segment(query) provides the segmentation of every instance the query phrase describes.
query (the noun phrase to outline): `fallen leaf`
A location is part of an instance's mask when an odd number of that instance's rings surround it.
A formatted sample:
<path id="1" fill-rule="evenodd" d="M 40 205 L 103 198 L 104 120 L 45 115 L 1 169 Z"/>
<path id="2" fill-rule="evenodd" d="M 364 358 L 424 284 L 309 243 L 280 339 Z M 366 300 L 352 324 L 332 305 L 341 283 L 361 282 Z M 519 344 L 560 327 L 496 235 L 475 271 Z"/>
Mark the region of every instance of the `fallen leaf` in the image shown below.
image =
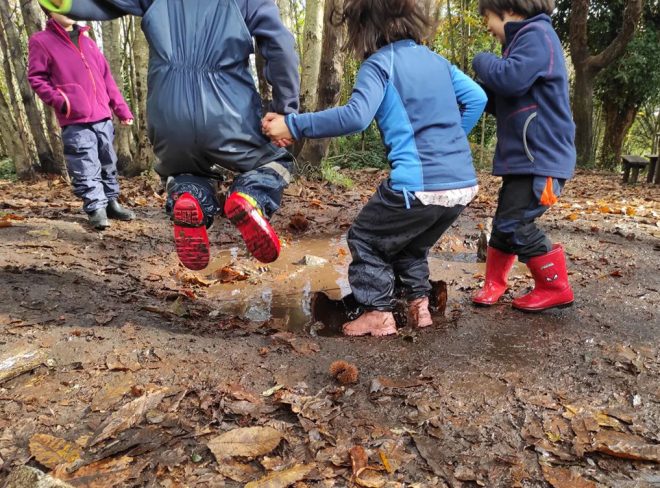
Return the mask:
<path id="1" fill-rule="evenodd" d="M 123 456 L 119 458 L 110 458 L 101 460 L 82 467 L 75 471 L 75 465 L 60 465 L 53 471 L 52 475 L 57 478 L 63 480 L 70 481 L 76 486 L 83 486 L 86 488 L 104 488 L 120 486 L 126 486 L 126 481 L 131 478 L 137 477 L 140 471 L 144 468 L 144 464 L 139 465 L 131 465 L 133 458 L 128 456 Z"/>
<path id="2" fill-rule="evenodd" d="M 298 481 L 302 480 L 314 467 L 314 465 L 301 465 L 303 464 L 281 471 L 272 473 L 261 479 L 247 483 L 244 488 L 285 488 Z"/>
<path id="3" fill-rule="evenodd" d="M 307 355 L 321 351 L 320 350 L 320 346 L 315 342 L 313 340 L 297 336 L 289 331 L 276 333 L 271 337 L 273 341 L 288 344 L 297 352 L 301 354 Z"/>
<path id="4" fill-rule="evenodd" d="M 112 414 L 99 426 L 94 435 L 90 440 L 88 446 L 94 446 L 102 441 L 111 437 L 120 431 L 126 430 L 131 427 L 139 423 L 144 417 L 147 411 L 154 409 L 171 390 L 168 388 L 160 388 L 147 393 L 143 396 L 128 403 Z"/>
<path id="5" fill-rule="evenodd" d="M 218 279 L 222 283 L 230 283 L 238 281 L 243 281 L 248 279 L 248 274 L 241 270 L 234 269 L 230 264 L 218 270 L 213 273 L 213 277 Z"/>
<path id="6" fill-rule="evenodd" d="M 381 462 L 383 466 L 388 473 L 388 474 L 392 474 L 395 471 L 390 462 L 386 454 L 383 450 L 379 449 L 378 452 Z"/>
<path id="7" fill-rule="evenodd" d="M 227 458 L 238 456 L 251 458 L 269 453 L 278 446 L 282 438 L 282 434 L 278 431 L 270 427 L 249 427 L 235 429 L 227 432 L 210 440 L 208 444 L 209 449 L 212 451 L 218 462 Z"/>
<path id="8" fill-rule="evenodd" d="M 5 228 L 13 226 L 13 225 L 10 221 L 6 220 L 2 219 L 4 220 L 0 220 L 0 228 Z"/>
<path id="9" fill-rule="evenodd" d="M 546 480 L 551 484 L 553 488 L 598 488 L 597 484 L 584 478 L 579 474 L 572 471 L 566 468 L 542 465 L 543 474 Z"/>
<path id="10" fill-rule="evenodd" d="M 72 463 L 80 458 L 81 453 L 76 444 L 57 437 L 46 434 L 35 434 L 30 438 L 29 445 L 30 452 L 35 459 L 45 466 L 52 469 L 61 464 Z"/>
<path id="11" fill-rule="evenodd" d="M 351 461 L 353 475 L 357 475 L 357 473 L 361 471 L 368 466 L 368 458 L 367 454 L 365 450 L 362 446 L 354 446 L 349 450 L 349 454 Z"/>
<path id="12" fill-rule="evenodd" d="M 238 482 L 245 483 L 255 478 L 260 475 L 261 471 L 253 465 L 237 461 L 233 459 L 224 459 L 218 461 L 218 465 L 215 469 L 223 476 Z"/>
<path id="13" fill-rule="evenodd" d="M 606 430 L 601 430 L 596 435 L 594 442 L 594 451 L 600 452 L 615 457 L 627 459 L 660 463 L 660 444 L 651 444 L 641 437 L 629 434 Z"/>
<path id="14" fill-rule="evenodd" d="M 262 396 L 267 397 L 271 396 L 278 391 L 282 389 L 286 385 L 280 384 L 278 384 L 262 392 Z"/>
<path id="15" fill-rule="evenodd" d="M 100 411 L 107 410 L 119 401 L 124 395 L 130 391 L 135 381 L 135 380 L 132 374 L 124 374 L 114 376 L 113 379 L 106 383 L 104 385 L 94 396 L 91 403 L 91 407 L 92 411 Z"/>
<path id="16" fill-rule="evenodd" d="M 369 467 L 363 468 L 355 474 L 354 481 L 360 486 L 368 488 L 382 488 L 387 483 L 387 479 L 373 468 Z"/>

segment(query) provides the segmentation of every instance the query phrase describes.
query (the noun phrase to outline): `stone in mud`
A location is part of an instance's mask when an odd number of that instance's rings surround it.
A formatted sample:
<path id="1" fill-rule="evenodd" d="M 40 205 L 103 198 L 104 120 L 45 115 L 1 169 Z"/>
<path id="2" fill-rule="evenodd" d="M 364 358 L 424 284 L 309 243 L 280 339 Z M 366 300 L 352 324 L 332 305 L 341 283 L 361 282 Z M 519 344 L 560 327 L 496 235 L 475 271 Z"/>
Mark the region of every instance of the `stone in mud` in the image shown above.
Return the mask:
<path id="1" fill-rule="evenodd" d="M 327 264 L 328 262 L 326 259 L 319 257 L 311 255 L 306 255 L 300 260 L 294 264 L 298 264 L 308 266 L 321 266 Z"/>

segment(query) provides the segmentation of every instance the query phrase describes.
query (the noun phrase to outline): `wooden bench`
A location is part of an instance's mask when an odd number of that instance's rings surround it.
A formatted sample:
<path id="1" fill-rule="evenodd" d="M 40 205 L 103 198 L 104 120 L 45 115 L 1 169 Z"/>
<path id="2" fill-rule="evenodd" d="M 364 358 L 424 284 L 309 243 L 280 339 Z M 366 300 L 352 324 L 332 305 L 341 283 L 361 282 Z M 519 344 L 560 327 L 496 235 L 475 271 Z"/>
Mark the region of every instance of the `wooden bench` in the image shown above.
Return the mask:
<path id="1" fill-rule="evenodd" d="M 649 165 L 649 161 L 645 158 L 639 156 L 629 155 L 623 155 L 622 160 L 624 171 L 623 182 L 625 183 L 636 184 L 639 174 L 640 170 L 642 170 Z M 631 169 L 632 171 L 632 178 L 631 175 Z"/>
<path id="2" fill-rule="evenodd" d="M 645 156 L 649 159 L 650 163 L 647 176 L 647 183 L 660 184 L 660 164 L 658 164 L 659 154 L 652 154 Z"/>

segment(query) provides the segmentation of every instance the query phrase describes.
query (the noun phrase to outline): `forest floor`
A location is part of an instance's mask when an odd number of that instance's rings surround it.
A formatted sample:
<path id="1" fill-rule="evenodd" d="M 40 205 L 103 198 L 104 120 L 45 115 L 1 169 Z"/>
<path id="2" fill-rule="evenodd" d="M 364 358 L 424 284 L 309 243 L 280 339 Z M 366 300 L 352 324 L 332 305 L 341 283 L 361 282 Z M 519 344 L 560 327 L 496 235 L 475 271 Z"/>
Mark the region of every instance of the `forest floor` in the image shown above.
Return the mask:
<path id="1" fill-rule="evenodd" d="M 469 300 L 485 269 L 475 258 L 480 232 L 494 212 L 499 180 L 481 173 L 481 193 L 437 245 L 431 255 L 432 279 L 448 283 L 448 307 L 428 330 L 400 329 L 396 337 L 346 339 L 312 321 L 309 298 L 319 290 L 336 299 L 348 292 L 346 269 L 350 258 L 343 235 L 385 172 L 345 171 L 356 183 L 351 190 L 304 178 L 287 188 L 282 210 L 272 221 L 284 240 L 283 254 L 274 265 L 264 266 L 249 258 L 230 223 L 220 218 L 210 232 L 214 260 L 200 273 L 187 272 L 177 261 L 157 179 L 146 176 L 123 181 L 123 198 L 139 217 L 132 223 L 115 222 L 105 233 L 91 230 L 66 181 L 43 179 L 27 185 L 0 180 L 0 486 L 27 464 L 75 486 L 232 487 L 560 487 L 660 487 L 660 187 L 622 185 L 616 176 L 582 172 L 568 184 L 564 197 L 540 222 L 554 240 L 565 245 L 576 302 L 572 308 L 527 315 L 511 309 L 510 300 L 531 286 L 525 266 L 516 264 L 504 302 L 489 309 L 472 307 Z M 338 382 L 328 370 L 337 359 L 357 367 L 358 377 Z"/>

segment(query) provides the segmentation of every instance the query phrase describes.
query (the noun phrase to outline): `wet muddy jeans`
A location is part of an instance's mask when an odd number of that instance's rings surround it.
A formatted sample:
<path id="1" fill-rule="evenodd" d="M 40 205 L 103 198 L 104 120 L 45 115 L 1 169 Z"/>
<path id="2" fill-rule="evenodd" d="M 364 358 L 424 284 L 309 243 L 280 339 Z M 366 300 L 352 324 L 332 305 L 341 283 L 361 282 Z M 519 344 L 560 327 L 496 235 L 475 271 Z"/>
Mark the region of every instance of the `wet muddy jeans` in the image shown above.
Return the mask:
<path id="1" fill-rule="evenodd" d="M 552 250 L 552 243 L 541 229 L 536 225 L 535 220 L 542 215 L 549 207 L 540 204 L 540 199 L 546 184 L 546 176 L 522 175 L 504 176 L 499 194 L 497 210 L 493 222 L 493 229 L 489 243 L 490 246 L 508 254 L 516 254 L 521 262 L 526 263 L 530 258 L 548 253 Z M 553 179 L 553 193 L 559 197 L 565 183 L 564 179 Z"/>
<path id="2" fill-rule="evenodd" d="M 108 201 L 117 199 L 120 190 L 117 178 L 117 157 L 113 147 L 114 131 L 113 122 L 108 119 L 94 123 L 75 124 L 62 127 L 62 140 L 67 168 L 73 188 L 74 194 L 82 199 L 85 212 L 90 213 L 107 206 Z"/>
<path id="3" fill-rule="evenodd" d="M 395 287 L 402 287 L 405 296 L 409 300 L 429 295 L 430 290 L 428 256 L 429 250 L 456 219 L 465 207 L 461 205 L 449 208 L 435 205 L 424 206 L 419 200 L 410 198 L 410 208 L 407 208 L 403 193 L 392 189 L 388 179 L 380 184 L 375 194 L 363 208 L 349 230 L 347 240 L 352 256 L 348 274 L 350 286 L 358 303 L 368 310 L 393 310 Z"/>

